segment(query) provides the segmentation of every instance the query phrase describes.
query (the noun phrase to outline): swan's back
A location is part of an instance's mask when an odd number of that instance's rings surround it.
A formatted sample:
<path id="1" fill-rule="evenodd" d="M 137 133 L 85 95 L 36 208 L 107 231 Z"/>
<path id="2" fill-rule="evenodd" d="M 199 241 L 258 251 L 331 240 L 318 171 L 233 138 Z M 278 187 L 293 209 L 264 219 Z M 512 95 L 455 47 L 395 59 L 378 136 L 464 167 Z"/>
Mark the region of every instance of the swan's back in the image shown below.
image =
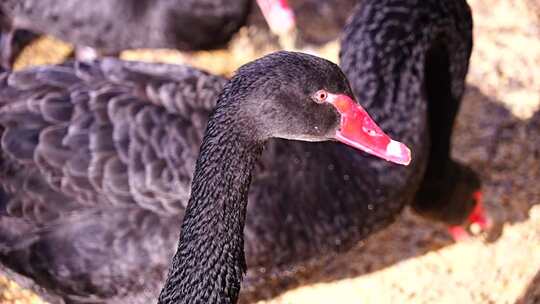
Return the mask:
<path id="1" fill-rule="evenodd" d="M 0 195 L 0 260 L 5 266 L 34 279 L 37 283 L 68 299 L 109 299 L 108 303 L 134 303 L 155 298 L 177 239 L 179 225 L 188 196 L 188 189 L 197 153 L 208 115 L 224 83 L 224 79 L 185 67 L 123 62 L 111 59 L 88 63 L 70 63 L 33 69 L 21 72 L 0 74 L 0 124 L 2 133 L 0 167 L 2 189 Z"/>

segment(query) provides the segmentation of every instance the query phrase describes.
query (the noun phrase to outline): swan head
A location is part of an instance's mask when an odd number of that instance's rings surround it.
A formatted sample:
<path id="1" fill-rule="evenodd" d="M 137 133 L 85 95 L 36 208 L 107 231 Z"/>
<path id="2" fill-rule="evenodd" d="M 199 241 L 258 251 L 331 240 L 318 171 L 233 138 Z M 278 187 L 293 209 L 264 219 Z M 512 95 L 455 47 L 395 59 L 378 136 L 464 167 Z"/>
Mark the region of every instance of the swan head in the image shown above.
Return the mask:
<path id="1" fill-rule="evenodd" d="M 335 140 L 391 162 L 408 166 L 411 160 L 411 151 L 406 145 L 391 138 L 378 126 L 368 113 L 355 99 L 346 76 L 336 64 L 318 57 L 301 53 L 280 51 L 263 57 L 245 65 L 239 69 L 224 90 L 221 103 L 232 103 L 243 118 L 244 127 L 261 140 L 273 137 L 293 140 L 312 141 L 322 141 Z"/>

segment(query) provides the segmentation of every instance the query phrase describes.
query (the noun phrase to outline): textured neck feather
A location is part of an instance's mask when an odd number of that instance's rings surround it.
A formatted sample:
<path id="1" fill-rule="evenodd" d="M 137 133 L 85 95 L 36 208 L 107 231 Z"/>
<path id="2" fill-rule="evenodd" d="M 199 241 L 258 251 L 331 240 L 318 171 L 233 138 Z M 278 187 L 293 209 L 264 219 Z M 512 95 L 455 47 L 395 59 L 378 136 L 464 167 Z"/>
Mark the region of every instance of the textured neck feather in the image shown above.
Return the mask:
<path id="1" fill-rule="evenodd" d="M 198 159 L 192 185 L 191 195 L 185 215 L 178 249 L 176 253 L 164 288 L 160 294 L 159 304 L 184 303 L 235 303 L 240 289 L 240 283 L 246 268 L 244 254 L 243 232 L 247 202 L 247 195 L 254 163 L 261 153 L 262 144 L 251 140 L 244 134 L 236 132 L 231 126 L 230 115 L 221 115 L 217 113 L 209 122 Z"/>

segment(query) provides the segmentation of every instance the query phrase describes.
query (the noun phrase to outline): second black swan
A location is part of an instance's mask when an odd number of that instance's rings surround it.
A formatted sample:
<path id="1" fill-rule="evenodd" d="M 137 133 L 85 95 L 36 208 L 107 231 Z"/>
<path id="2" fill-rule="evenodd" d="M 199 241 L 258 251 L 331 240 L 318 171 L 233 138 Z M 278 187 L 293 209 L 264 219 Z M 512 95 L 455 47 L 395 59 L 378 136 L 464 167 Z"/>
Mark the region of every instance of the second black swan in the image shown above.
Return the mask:
<path id="1" fill-rule="evenodd" d="M 224 46 L 246 21 L 255 0 L 120 0 L 113 1 L 104 0 L 3 0 L 0 4 L 0 27 L 2 56 L 1 63 L 6 67 L 10 66 L 17 54 L 16 30 L 22 29 L 41 34 L 48 34 L 76 45 L 86 59 L 100 55 L 118 55 L 122 50 L 144 48 L 169 48 L 190 51 L 214 49 Z M 290 8 L 281 0 L 259 0 L 261 8 L 274 31 L 283 32 L 294 27 L 294 17 Z"/>

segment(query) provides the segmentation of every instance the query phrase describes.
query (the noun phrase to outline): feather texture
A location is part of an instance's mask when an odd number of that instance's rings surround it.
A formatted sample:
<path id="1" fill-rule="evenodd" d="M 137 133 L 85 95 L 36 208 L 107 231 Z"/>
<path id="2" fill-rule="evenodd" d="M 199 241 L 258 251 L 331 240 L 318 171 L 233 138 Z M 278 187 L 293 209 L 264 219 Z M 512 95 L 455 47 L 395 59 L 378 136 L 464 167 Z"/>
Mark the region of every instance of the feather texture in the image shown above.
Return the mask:
<path id="1" fill-rule="evenodd" d="M 204 127 L 226 80 L 188 67 L 104 60 L 87 63 L 68 63 L 12 73 L 0 73 L 0 124 L 2 135 L 0 165 L 2 192 L 0 196 L 0 260 L 4 266 L 32 279 L 36 284 L 45 288 L 53 303 L 148 303 L 156 300 L 176 243 Z M 373 232 L 390 224 L 402 208 L 413 199 L 423 179 L 428 160 L 430 126 L 427 112 L 435 99 L 424 92 L 426 55 L 431 41 L 441 41 L 451 55 L 444 72 L 450 74 L 451 90 L 438 92 L 448 101 L 460 103 L 470 53 L 471 16 L 464 0 L 362 1 L 345 33 L 340 60 L 357 98 L 389 135 L 413 147 L 413 161 L 409 167 L 398 167 L 335 143 L 307 143 L 271 140 L 255 165 L 245 225 L 245 248 L 248 270 L 243 287 L 243 293 L 257 292 L 251 288 L 260 282 L 285 276 L 290 267 L 325 263 L 328 253 L 346 250 Z M 395 24 L 407 24 L 396 31 Z M 446 153 L 440 160 L 448 161 Z"/>
<path id="2" fill-rule="evenodd" d="M 205 123 L 225 80 L 191 68 L 117 61 L 112 58 L 88 63 L 72 62 L 57 66 L 42 67 L 15 73 L 5 73 L 0 76 L 0 124 L 2 128 L 2 190 L 0 249 L 3 264 L 28 277 L 43 287 L 56 291 L 57 296 L 48 297 L 53 302 L 107 299 L 113 303 L 147 303 L 156 297 L 175 244 L 180 220 L 187 201 L 192 172 Z M 142 273 L 136 270 L 141 265 L 149 265 Z M 135 271 L 143 276 L 132 276 Z"/>

